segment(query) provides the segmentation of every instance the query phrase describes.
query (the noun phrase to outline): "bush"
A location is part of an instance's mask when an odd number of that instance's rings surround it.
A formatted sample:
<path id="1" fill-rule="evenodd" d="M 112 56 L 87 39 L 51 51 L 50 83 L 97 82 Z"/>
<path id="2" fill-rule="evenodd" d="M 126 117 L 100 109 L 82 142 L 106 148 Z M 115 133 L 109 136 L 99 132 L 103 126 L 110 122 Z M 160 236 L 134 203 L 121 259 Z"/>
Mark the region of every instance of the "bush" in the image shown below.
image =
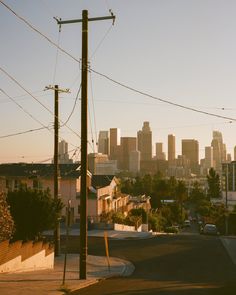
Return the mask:
<path id="1" fill-rule="evenodd" d="M 179 231 L 177 227 L 171 226 L 170 227 L 166 227 L 165 230 L 166 233 L 178 233 Z"/>
<path id="2" fill-rule="evenodd" d="M 10 211 L 14 221 L 16 230 L 14 236 L 15 239 L 28 240 L 35 239 L 39 238 L 44 230 L 48 230 L 54 228 L 60 216 L 63 205 L 60 199 L 54 200 L 51 196 L 49 190 L 43 191 L 39 191 L 30 189 L 26 187 L 22 187 L 16 191 L 9 192 L 7 196 L 7 202 L 10 206 Z"/>
<path id="3" fill-rule="evenodd" d="M 11 239 L 12 236 L 14 232 L 14 222 L 9 210 L 9 207 L 3 195 L 4 194 L 0 194 L 0 242 L 6 240 Z"/>

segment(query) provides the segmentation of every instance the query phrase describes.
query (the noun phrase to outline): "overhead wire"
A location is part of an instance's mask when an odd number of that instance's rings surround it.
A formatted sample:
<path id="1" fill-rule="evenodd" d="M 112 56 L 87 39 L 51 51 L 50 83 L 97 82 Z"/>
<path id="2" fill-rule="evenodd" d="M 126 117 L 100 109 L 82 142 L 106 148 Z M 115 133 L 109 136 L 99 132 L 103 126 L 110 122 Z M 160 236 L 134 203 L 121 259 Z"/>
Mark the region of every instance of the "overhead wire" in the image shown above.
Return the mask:
<path id="1" fill-rule="evenodd" d="M 8 94 L 8 93 L 1 88 L 0 87 L 0 91 L 5 95 L 15 104 L 24 112 L 29 116 L 35 121 L 41 125 L 44 129 L 48 129 L 50 131 L 49 127 L 44 124 L 36 118 L 29 112 L 25 109 L 17 102 L 9 95 Z"/>
<path id="2" fill-rule="evenodd" d="M 81 83 L 80 86 L 77 92 L 73 107 L 70 114 L 67 119 L 60 127 L 62 127 L 66 125 L 69 121 L 72 115 L 73 114 L 78 100 L 79 94 L 81 90 Z"/>
<path id="3" fill-rule="evenodd" d="M 5 70 L 1 67 L 0 66 L 0 70 L 6 75 L 13 81 L 22 89 L 28 94 L 35 100 L 54 117 L 54 113 L 38 99 L 33 95 L 20 83 L 11 75 Z M 81 138 L 80 135 L 71 128 L 69 126 L 65 125 L 68 129 L 80 138 Z M 61 122 L 60 119 L 59 121 Z M 62 123 L 63 125 L 63 122 Z"/>
<path id="4" fill-rule="evenodd" d="M 55 84 L 56 76 L 58 62 L 59 48 L 58 48 L 60 44 L 61 32 L 60 27 L 59 30 L 58 35 L 57 46 L 56 55 L 55 64 L 53 76 L 53 85 Z"/>
<path id="5" fill-rule="evenodd" d="M 100 47 L 110 32 L 113 26 L 113 24 L 111 24 L 103 37 L 96 47 L 95 49 L 89 58 L 90 62 L 91 61 Z"/>
<path id="6" fill-rule="evenodd" d="M 0 136 L 0 139 L 5 138 L 11 137 L 24 134 L 37 131 L 42 130 L 43 130 L 47 127 L 39 127 L 41 128 L 37 128 L 24 131 L 11 134 Z"/>
<path id="7" fill-rule="evenodd" d="M 98 142 L 97 131 L 96 120 L 95 109 L 94 100 L 94 96 L 93 85 L 91 71 L 90 74 L 90 83 L 91 95 L 92 109 L 93 113 L 94 129 L 95 134 L 96 146 L 97 148 Z"/>
<path id="8" fill-rule="evenodd" d="M 181 104 L 175 103 L 169 100 L 157 97 L 157 96 L 152 95 L 145 92 L 132 87 L 120 82 L 116 80 L 91 68 L 89 70 L 98 75 L 110 81 L 115 84 L 127 89 L 131 91 L 150 98 L 156 100 L 160 101 L 167 104 L 180 108 L 192 111 L 203 114 L 216 117 L 233 121 L 236 121 L 236 118 L 234 118 L 223 116 L 216 114 L 204 111 L 194 108 L 186 106 Z"/>
<path id="9" fill-rule="evenodd" d="M 236 121 L 236 119 L 204 111 L 191 107 L 186 106 L 181 104 L 175 103 L 166 99 L 163 99 L 159 97 L 152 95 L 140 90 L 136 89 L 133 87 L 129 86 L 114 79 L 105 74 L 99 72 L 91 68 L 89 70 L 98 75 L 106 79 L 115 84 L 127 89 L 131 91 L 150 98 L 157 100 L 170 105 L 180 108 L 195 112 L 207 115 L 229 120 Z M 28 26 L 40 35 L 45 38 L 48 42 L 57 47 L 62 52 L 80 64 L 80 60 L 76 58 L 65 50 L 59 46 L 57 46 L 57 44 L 44 34 L 42 33 L 22 17 L 17 14 L 14 10 L 7 5 L 1 0 L 0 1 L 0 3 L 3 5 L 10 11 L 18 18 L 22 21 Z"/>
<path id="10" fill-rule="evenodd" d="M 0 3 L 3 5 L 10 11 L 19 19 L 22 21 L 29 27 L 33 30 L 40 35 L 50 43 L 55 46 L 62 52 L 71 58 L 75 61 L 79 63 L 80 63 L 80 60 L 76 58 L 71 54 L 69 53 L 65 50 L 59 46 L 53 41 L 48 37 L 37 29 L 28 21 L 22 17 L 6 4 L 5 5 L 4 1 L 0 0 Z"/>

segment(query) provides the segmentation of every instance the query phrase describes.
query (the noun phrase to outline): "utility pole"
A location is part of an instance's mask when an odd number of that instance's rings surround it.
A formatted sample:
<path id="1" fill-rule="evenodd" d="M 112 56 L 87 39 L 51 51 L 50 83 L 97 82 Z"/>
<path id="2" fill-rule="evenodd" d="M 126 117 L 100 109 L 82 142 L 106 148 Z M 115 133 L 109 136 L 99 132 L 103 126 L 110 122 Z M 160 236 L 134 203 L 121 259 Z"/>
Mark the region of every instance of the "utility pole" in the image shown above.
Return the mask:
<path id="1" fill-rule="evenodd" d="M 88 18 L 88 10 L 82 10 L 82 19 L 78 19 L 62 21 L 62 20 L 56 18 L 57 23 L 60 27 L 63 24 L 68 24 L 82 22 L 82 57 L 81 80 L 82 80 L 81 87 L 81 177 L 80 200 L 80 279 L 87 279 L 87 267 L 86 263 L 87 259 L 87 198 L 88 194 L 87 189 L 87 165 L 88 167 L 87 158 L 87 116 L 87 104 L 88 98 L 87 100 L 88 62 L 88 21 L 95 21 L 112 19 L 114 24 L 115 17 L 111 11 L 111 16 L 100 17 L 92 18 Z"/>
<path id="2" fill-rule="evenodd" d="M 225 232 L 226 230 L 225 234 L 228 235 L 228 162 L 226 165 L 225 184 L 226 182 L 225 187 L 225 203 L 226 209 L 225 224 Z"/>
<path id="3" fill-rule="evenodd" d="M 59 198 L 59 179 L 60 175 L 58 158 L 58 154 L 59 134 L 59 92 L 64 92 L 68 93 L 69 91 L 68 89 L 64 90 L 58 88 L 58 85 L 53 86 L 47 86 L 46 85 L 45 90 L 50 90 L 48 89 L 54 90 L 54 142 L 54 200 L 58 200 Z M 56 222 L 56 225 L 54 231 L 54 238 L 55 256 L 60 256 L 60 222 L 59 218 Z"/>

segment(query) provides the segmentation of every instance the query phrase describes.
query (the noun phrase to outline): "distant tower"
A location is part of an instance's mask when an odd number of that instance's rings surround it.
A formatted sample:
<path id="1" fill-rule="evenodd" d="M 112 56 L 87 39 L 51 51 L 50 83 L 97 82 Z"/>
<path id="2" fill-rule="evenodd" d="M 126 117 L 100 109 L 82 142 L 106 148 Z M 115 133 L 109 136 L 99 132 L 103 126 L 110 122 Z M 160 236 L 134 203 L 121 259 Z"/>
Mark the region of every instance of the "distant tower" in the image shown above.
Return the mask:
<path id="1" fill-rule="evenodd" d="M 218 173 L 222 170 L 221 168 L 222 162 L 225 162 L 226 160 L 226 148 L 223 142 L 222 133 L 218 131 L 213 131 L 213 138 L 211 144 L 211 145 L 213 148 L 213 159 L 215 168 Z"/>
<path id="2" fill-rule="evenodd" d="M 118 158 L 117 151 L 117 146 L 120 146 L 120 129 L 118 128 L 110 128 L 110 154 L 109 158 L 112 160 L 116 160 Z"/>
<path id="3" fill-rule="evenodd" d="M 168 137 L 168 161 L 169 165 L 174 163 L 175 157 L 175 136 L 171 134 L 169 134 Z"/>
<path id="4" fill-rule="evenodd" d="M 208 146 L 206 147 L 205 148 L 205 164 L 204 164 L 206 169 L 209 169 L 213 167 L 213 150 L 212 146 Z"/>
<path id="5" fill-rule="evenodd" d="M 98 153 L 107 154 L 108 156 L 109 152 L 109 131 L 101 131 L 99 132 L 98 145 Z"/>
<path id="6" fill-rule="evenodd" d="M 152 133 L 149 124 L 149 122 L 144 122 L 143 125 L 142 130 L 138 131 L 137 135 L 138 145 L 138 150 L 140 151 L 141 155 L 141 161 L 145 161 L 153 159 L 152 158 Z"/>
<path id="7" fill-rule="evenodd" d="M 140 170 L 140 152 L 136 150 L 137 151 L 131 151 L 129 157 L 129 171 L 134 173 L 138 173 Z"/>
<path id="8" fill-rule="evenodd" d="M 130 153 L 137 150 L 137 139 L 134 137 L 121 137 L 121 156 L 120 161 L 121 159 L 121 164 L 120 166 L 122 170 L 129 170 L 130 157 Z"/>
<path id="9" fill-rule="evenodd" d="M 236 145 L 234 148 L 234 161 L 236 161 Z"/>
<path id="10" fill-rule="evenodd" d="M 159 142 L 157 142 L 156 145 L 156 159 L 161 160 L 166 160 L 166 157 L 164 152 L 163 151 L 163 143 Z"/>
<path id="11" fill-rule="evenodd" d="M 68 144 L 65 140 L 61 140 L 63 141 L 59 142 L 58 147 L 58 156 L 59 156 L 58 160 L 59 164 L 69 164 L 73 163 L 72 159 L 69 159 L 68 148 Z"/>
<path id="12" fill-rule="evenodd" d="M 194 173 L 196 171 L 199 163 L 199 144 L 197 140 L 191 139 L 183 139 L 182 142 L 182 155 L 186 157 L 190 162 L 190 167 Z"/>

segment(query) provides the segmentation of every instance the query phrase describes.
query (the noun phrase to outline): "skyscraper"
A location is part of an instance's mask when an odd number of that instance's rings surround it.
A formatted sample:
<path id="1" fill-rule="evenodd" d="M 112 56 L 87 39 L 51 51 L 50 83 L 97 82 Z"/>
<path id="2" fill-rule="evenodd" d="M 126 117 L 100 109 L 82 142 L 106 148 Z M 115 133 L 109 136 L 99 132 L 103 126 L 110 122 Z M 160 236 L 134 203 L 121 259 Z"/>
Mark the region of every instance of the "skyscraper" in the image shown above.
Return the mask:
<path id="1" fill-rule="evenodd" d="M 205 147 L 205 160 L 204 165 L 205 167 L 203 168 L 209 169 L 213 167 L 213 150 L 212 146 L 209 146 Z"/>
<path id="2" fill-rule="evenodd" d="M 223 142 L 222 133 L 218 131 L 213 131 L 213 138 L 211 144 L 211 145 L 213 148 L 213 155 L 214 167 L 218 173 L 220 173 L 222 168 L 221 165 L 226 159 L 226 148 Z"/>
<path id="3" fill-rule="evenodd" d="M 120 146 L 120 129 L 118 128 L 110 128 L 110 157 L 108 157 L 112 160 L 116 160 L 118 158 L 117 151 L 117 146 Z"/>
<path id="4" fill-rule="evenodd" d="M 58 147 L 58 163 L 61 164 L 69 164 L 73 163 L 72 159 L 69 159 L 68 147 L 68 143 L 64 140 L 63 140 L 59 142 Z"/>
<path id="5" fill-rule="evenodd" d="M 138 145 L 138 150 L 140 151 L 141 155 L 141 161 L 147 161 L 152 159 L 152 133 L 149 124 L 149 122 L 144 122 L 143 125 L 142 130 L 138 131 L 137 135 Z"/>
<path id="6" fill-rule="evenodd" d="M 189 159 L 190 163 L 190 167 L 192 172 L 196 173 L 198 169 L 199 161 L 199 144 L 197 140 L 191 139 L 183 139 L 182 142 L 182 155 Z"/>
<path id="7" fill-rule="evenodd" d="M 156 159 L 161 160 L 166 160 L 166 156 L 164 152 L 163 151 L 163 143 L 159 142 L 157 142 L 156 145 Z"/>
<path id="8" fill-rule="evenodd" d="M 98 145 L 98 153 L 100 153 L 108 155 L 109 153 L 109 131 L 101 131 L 99 132 Z"/>
<path id="9" fill-rule="evenodd" d="M 173 164 L 175 159 L 175 136 L 173 134 L 169 134 L 168 137 L 168 161 L 169 165 Z"/>
<path id="10" fill-rule="evenodd" d="M 121 156 L 120 161 L 121 159 L 121 164 L 120 166 L 122 170 L 129 170 L 130 157 L 130 153 L 137 150 L 137 139 L 134 137 L 121 137 Z"/>

